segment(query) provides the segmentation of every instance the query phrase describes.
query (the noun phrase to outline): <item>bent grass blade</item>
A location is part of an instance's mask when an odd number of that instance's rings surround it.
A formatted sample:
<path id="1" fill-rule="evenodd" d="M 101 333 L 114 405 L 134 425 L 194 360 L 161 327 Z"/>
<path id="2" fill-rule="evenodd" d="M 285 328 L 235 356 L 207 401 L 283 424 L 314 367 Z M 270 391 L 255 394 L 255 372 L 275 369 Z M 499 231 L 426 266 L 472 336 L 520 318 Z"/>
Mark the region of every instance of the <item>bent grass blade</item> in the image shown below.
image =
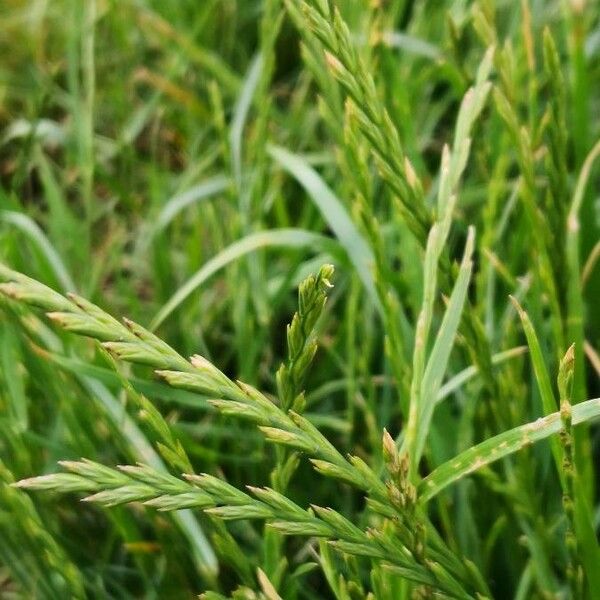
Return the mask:
<path id="1" fill-rule="evenodd" d="M 560 412 L 555 412 L 547 416 L 492 437 L 477 445 L 472 447 L 438 467 L 419 484 L 419 501 L 423 504 L 427 502 L 448 486 L 492 463 L 538 441 L 559 433 L 562 427 Z M 576 425 L 587 422 L 600 417 L 600 397 L 583 402 L 572 407 L 572 424 Z"/>

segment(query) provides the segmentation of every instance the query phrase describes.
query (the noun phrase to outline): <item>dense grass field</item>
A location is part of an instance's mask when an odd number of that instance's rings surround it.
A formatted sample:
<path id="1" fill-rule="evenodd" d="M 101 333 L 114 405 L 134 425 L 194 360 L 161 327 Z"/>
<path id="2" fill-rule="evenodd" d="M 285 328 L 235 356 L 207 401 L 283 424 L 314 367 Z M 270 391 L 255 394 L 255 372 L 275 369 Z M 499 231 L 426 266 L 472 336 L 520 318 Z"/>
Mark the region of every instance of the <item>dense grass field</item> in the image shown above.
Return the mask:
<path id="1" fill-rule="evenodd" d="M 595 0 L 122 0 L 2 0 L 0 7 L 0 598 L 13 599 L 120 598 L 237 600 L 554 599 L 600 599 L 600 260 L 600 8 Z"/>

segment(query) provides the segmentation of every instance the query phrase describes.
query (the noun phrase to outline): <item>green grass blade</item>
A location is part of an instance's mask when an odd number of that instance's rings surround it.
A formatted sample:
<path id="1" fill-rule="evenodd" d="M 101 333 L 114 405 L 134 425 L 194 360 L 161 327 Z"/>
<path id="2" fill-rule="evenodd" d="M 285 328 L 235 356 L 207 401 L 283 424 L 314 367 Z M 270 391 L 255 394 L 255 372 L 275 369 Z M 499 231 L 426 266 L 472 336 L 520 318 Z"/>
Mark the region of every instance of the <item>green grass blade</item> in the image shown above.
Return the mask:
<path id="1" fill-rule="evenodd" d="M 408 420 L 404 433 L 402 453 L 407 453 L 411 458 L 410 466 L 412 478 L 416 475 L 419 459 L 417 452 L 417 441 L 421 424 L 422 405 L 421 384 L 426 366 L 427 352 L 427 347 L 434 309 L 435 298 L 437 290 L 437 274 L 438 262 L 443 243 L 442 234 L 449 229 L 437 223 L 430 230 L 428 235 L 424 265 L 424 283 L 422 304 L 415 330 L 415 339 L 413 355 L 413 367 Z"/>
<path id="2" fill-rule="evenodd" d="M 155 221 L 151 233 L 152 237 L 153 236 L 165 229 L 178 214 L 188 207 L 196 203 L 206 199 L 226 190 L 229 184 L 228 178 L 221 175 L 212 178 L 195 185 L 189 189 L 170 198 L 166 201 Z"/>
<path id="3" fill-rule="evenodd" d="M 249 68 L 237 103 L 235 109 L 230 131 L 230 142 L 232 157 L 232 168 L 234 177 L 239 194 L 242 188 L 242 143 L 243 133 L 249 111 L 252 103 L 252 99 L 260 80 L 263 63 L 262 57 L 259 53 L 253 60 Z"/>
<path id="4" fill-rule="evenodd" d="M 562 425 L 560 412 L 555 412 L 535 421 L 504 432 L 468 449 L 436 469 L 419 484 L 419 498 L 421 503 L 426 503 L 448 486 L 492 463 L 538 441 L 560 432 Z M 586 401 L 573 406 L 572 417 L 573 426 L 584 423 L 600 417 L 600 398 Z"/>
<path id="5" fill-rule="evenodd" d="M 0 211 L 0 221 L 4 222 L 13 226 L 30 239 L 41 253 L 47 262 L 63 291 L 68 292 L 72 292 L 77 289 L 63 261 L 44 233 L 36 223 L 30 217 L 25 214 L 6 210 Z"/>
<path id="6" fill-rule="evenodd" d="M 293 248 L 308 247 L 320 251 L 328 251 L 333 254 L 340 255 L 336 250 L 336 244 L 330 239 L 324 236 L 301 229 L 275 229 L 251 234 L 235 242 L 214 256 L 206 263 L 180 288 L 175 293 L 160 310 L 151 322 L 150 329 L 154 330 L 195 291 L 206 281 L 226 265 L 260 248 L 271 247 L 282 247 Z"/>
<path id="7" fill-rule="evenodd" d="M 540 343 L 532 323 L 528 315 L 523 309 L 515 298 L 511 296 L 511 300 L 518 312 L 520 317 L 527 340 L 536 379 L 541 396 L 544 415 L 548 415 L 556 411 L 558 404 L 553 390 L 549 373 L 546 367 L 543 354 Z M 552 439 L 551 445 L 558 473 L 562 478 L 561 462 L 562 464 L 562 454 L 559 443 L 557 439 Z"/>
<path id="8" fill-rule="evenodd" d="M 569 341 L 575 342 L 575 367 L 573 397 L 574 402 L 580 402 L 585 396 L 585 374 L 583 348 L 584 340 L 584 312 L 579 253 L 580 245 L 580 222 L 579 217 L 587 184 L 594 162 L 600 155 L 600 139 L 594 146 L 586 158 L 580 172 L 576 185 L 567 219 L 566 249 L 568 272 L 568 294 L 567 298 L 568 310 L 567 328 Z"/>
<path id="9" fill-rule="evenodd" d="M 278 163 L 300 183 L 319 210 L 326 223 L 334 233 L 347 254 L 365 288 L 375 305 L 379 306 L 372 273 L 372 266 L 374 261 L 373 252 L 352 221 L 342 203 L 322 179 L 318 173 L 299 156 L 277 146 L 269 146 L 269 153 Z"/>
<path id="10" fill-rule="evenodd" d="M 479 372 L 477 366 L 473 365 L 463 370 L 452 377 L 439 389 L 436 399 L 436 403 L 441 402 L 455 391 L 460 388 L 466 383 L 474 378 Z M 519 356 L 527 352 L 527 347 L 523 346 L 517 346 L 517 347 L 492 355 L 492 364 L 497 365 L 501 364 L 506 361 Z"/>
<path id="11" fill-rule="evenodd" d="M 450 298 L 445 314 L 427 363 L 420 388 L 421 407 L 416 447 L 416 459 L 417 463 L 423 451 L 438 394 L 454 342 L 466 299 L 472 271 L 472 256 L 474 244 L 474 229 L 470 228 L 458 277 Z"/>

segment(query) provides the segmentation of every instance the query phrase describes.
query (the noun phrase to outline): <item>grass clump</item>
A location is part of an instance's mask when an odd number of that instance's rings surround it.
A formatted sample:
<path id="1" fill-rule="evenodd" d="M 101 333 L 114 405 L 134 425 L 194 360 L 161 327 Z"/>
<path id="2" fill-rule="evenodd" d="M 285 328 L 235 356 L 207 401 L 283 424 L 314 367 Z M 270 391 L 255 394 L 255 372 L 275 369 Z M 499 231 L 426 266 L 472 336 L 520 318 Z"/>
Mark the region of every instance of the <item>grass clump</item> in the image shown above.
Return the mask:
<path id="1" fill-rule="evenodd" d="M 5 88 L 0 95 L 0 469 L 0 587 L 4 598 L 146 597 L 223 599 L 552 598 L 593 599 L 600 584 L 597 512 L 600 322 L 595 308 L 599 230 L 593 190 L 600 147 L 596 81 L 600 81 L 597 45 L 598 15 L 584 3 L 458 4 L 313 0 L 210 1 L 205 3 L 101 2 L 7 3 L 7 29 L 0 43 L 17 49 L 0 60 Z"/>

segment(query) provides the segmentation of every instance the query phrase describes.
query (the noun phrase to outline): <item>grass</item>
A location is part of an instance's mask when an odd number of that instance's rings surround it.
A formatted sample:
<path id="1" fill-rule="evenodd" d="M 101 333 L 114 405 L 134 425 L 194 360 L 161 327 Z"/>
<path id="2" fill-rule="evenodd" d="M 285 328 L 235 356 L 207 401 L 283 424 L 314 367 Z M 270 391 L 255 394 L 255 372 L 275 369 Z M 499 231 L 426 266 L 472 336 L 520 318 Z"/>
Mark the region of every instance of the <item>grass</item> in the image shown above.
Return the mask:
<path id="1" fill-rule="evenodd" d="M 0 596 L 8 598 L 189 598 L 224 599 L 595 598 L 600 587 L 598 421 L 600 414 L 600 286 L 597 196 L 600 147 L 600 19 L 591 2 L 357 2 L 350 0 L 260 0 L 47 2 L 6 0 L 0 11 L 0 361 Z"/>

